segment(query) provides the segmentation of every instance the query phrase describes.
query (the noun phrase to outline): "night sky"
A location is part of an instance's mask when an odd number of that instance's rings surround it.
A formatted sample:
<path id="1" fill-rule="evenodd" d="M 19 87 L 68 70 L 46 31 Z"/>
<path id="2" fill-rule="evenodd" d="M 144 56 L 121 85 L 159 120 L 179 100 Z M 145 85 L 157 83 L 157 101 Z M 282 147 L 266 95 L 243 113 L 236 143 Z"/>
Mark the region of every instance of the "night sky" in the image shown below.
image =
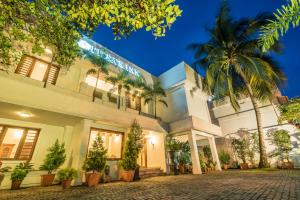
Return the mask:
<path id="1" fill-rule="evenodd" d="M 128 39 L 115 40 L 110 29 L 103 26 L 99 27 L 93 38 L 97 42 L 107 47 L 123 57 L 155 75 L 159 75 L 183 60 L 189 64 L 193 63 L 193 52 L 186 49 L 187 45 L 191 43 L 201 43 L 206 42 L 209 38 L 209 34 L 206 32 L 205 27 L 210 27 L 213 25 L 221 0 L 177 0 L 177 1 L 184 13 L 177 20 L 165 37 L 156 39 L 148 32 L 142 30 L 132 34 Z M 294 29 L 290 29 L 286 35 L 281 39 L 285 46 L 281 55 L 275 55 L 288 78 L 286 86 L 281 89 L 284 95 L 291 97 L 300 96 L 300 36 L 300 27 Z M 285 0 L 229 0 L 232 16 L 236 18 L 245 17 L 251 17 L 256 16 L 259 12 L 263 12 L 267 11 L 272 12 L 286 2 Z"/>

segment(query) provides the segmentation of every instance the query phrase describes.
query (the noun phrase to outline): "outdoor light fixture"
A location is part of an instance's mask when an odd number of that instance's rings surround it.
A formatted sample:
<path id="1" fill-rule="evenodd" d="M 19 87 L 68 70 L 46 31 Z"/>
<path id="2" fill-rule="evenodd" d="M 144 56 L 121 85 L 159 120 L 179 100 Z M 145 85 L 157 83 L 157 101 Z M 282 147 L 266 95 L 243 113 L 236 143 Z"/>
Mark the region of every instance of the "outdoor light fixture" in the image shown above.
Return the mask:
<path id="1" fill-rule="evenodd" d="M 150 142 L 151 145 L 152 143 L 153 149 L 155 144 L 156 144 L 156 140 L 154 136 L 150 136 L 150 140 L 149 138 Z"/>
<path id="2" fill-rule="evenodd" d="M 120 139 L 120 135 L 118 133 L 115 137 L 115 141 L 119 141 Z"/>
<path id="3" fill-rule="evenodd" d="M 31 117 L 34 115 L 32 113 L 25 111 L 19 111 L 21 112 L 17 112 L 17 113 L 20 117 L 27 118 Z"/>
<path id="4" fill-rule="evenodd" d="M 214 100 L 214 95 L 210 95 L 208 98 L 209 103 L 210 102 Z"/>
<path id="5" fill-rule="evenodd" d="M 52 54 L 52 52 L 50 48 L 45 48 L 45 52 L 48 54 Z"/>

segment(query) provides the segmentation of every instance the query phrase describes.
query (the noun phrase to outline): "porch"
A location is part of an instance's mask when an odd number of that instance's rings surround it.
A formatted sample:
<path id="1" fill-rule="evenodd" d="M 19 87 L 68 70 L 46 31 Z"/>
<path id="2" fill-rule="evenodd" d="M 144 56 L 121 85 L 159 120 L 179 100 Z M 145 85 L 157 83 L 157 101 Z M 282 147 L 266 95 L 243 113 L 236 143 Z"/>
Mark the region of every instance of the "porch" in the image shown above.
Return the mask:
<path id="1" fill-rule="evenodd" d="M 203 174 L 201 167 L 200 160 L 200 154 L 204 147 L 209 147 L 211 152 L 212 160 L 215 166 L 215 170 L 221 171 L 221 167 L 215 141 L 215 137 L 222 137 L 222 132 L 220 127 L 193 116 L 188 117 L 188 118 L 174 122 L 170 124 L 170 134 L 177 140 L 184 142 L 188 141 L 190 147 L 192 166 L 192 174 Z"/>

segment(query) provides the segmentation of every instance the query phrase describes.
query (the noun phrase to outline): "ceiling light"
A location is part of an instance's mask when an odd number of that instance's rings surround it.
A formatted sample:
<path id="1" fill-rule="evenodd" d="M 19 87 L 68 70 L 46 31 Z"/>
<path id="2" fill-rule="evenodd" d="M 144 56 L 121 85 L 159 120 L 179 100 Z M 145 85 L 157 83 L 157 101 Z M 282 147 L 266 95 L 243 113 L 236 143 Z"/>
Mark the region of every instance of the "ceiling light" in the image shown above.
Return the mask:
<path id="1" fill-rule="evenodd" d="M 17 112 L 17 113 L 20 117 L 27 118 L 31 117 L 34 115 L 30 113 L 25 111 L 19 111 L 21 112 Z"/>

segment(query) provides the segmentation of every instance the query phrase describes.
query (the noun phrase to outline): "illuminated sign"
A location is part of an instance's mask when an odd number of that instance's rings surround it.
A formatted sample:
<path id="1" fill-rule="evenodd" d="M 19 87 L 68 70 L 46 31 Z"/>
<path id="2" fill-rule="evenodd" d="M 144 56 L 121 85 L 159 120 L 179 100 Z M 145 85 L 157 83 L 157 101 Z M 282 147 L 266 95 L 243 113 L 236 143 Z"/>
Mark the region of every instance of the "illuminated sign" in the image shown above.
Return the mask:
<path id="1" fill-rule="evenodd" d="M 118 57 L 118 56 L 98 44 L 94 45 L 93 45 L 85 39 L 81 39 L 78 43 L 79 47 L 90 52 L 99 56 L 103 58 L 115 66 L 127 71 L 132 74 L 136 76 L 140 76 L 140 75 L 136 68 L 132 66 L 130 66 L 130 64 L 125 62 L 119 58 Z"/>

